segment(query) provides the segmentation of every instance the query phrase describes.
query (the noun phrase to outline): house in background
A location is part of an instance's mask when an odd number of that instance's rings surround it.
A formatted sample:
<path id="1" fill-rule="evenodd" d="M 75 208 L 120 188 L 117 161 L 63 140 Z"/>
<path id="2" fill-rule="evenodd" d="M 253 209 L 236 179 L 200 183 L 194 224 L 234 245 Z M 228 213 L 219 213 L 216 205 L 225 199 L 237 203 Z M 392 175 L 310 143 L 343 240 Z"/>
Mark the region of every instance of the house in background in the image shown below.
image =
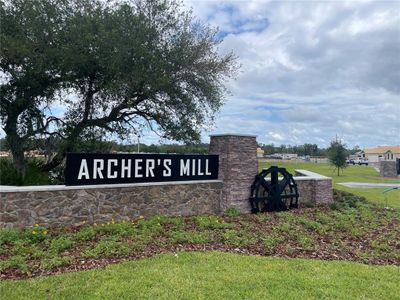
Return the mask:
<path id="1" fill-rule="evenodd" d="M 395 160 L 400 157 L 400 146 L 376 146 L 378 147 L 371 148 L 367 148 L 362 151 L 361 150 L 358 154 L 359 157 L 368 158 L 368 161 L 372 163 L 374 162 L 378 162 L 382 160 Z"/>

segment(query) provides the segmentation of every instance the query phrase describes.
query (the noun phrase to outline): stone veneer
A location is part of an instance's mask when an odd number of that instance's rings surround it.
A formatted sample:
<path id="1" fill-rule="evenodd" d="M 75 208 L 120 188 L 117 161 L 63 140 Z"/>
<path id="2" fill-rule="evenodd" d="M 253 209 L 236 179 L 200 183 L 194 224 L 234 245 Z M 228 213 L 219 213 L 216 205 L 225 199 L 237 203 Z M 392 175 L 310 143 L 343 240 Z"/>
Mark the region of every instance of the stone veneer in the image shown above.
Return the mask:
<path id="1" fill-rule="evenodd" d="M 38 223 L 42 225 L 72 225 L 77 224 L 109 221 L 113 218 L 117 220 L 140 216 L 165 215 L 181 215 L 218 214 L 231 207 L 237 208 L 243 213 L 250 213 L 250 188 L 258 172 L 258 161 L 256 151 L 257 147 L 256 136 L 231 134 L 211 136 L 209 153 L 219 155 L 219 180 L 131 184 L 84 186 L 67 187 L 63 186 L 0 187 L 0 227 L 25 227 Z M 300 196 L 300 204 L 325 205 L 333 202 L 332 179 L 306 170 L 296 170 L 297 175 L 295 178 Z"/>
<path id="2" fill-rule="evenodd" d="M 0 228 L 25 227 L 38 223 L 42 225 L 72 225 L 87 222 L 100 222 L 109 221 L 113 218 L 117 220 L 126 219 L 141 216 L 149 216 L 161 214 L 166 215 L 183 215 L 216 214 L 221 212 L 220 206 L 222 195 L 222 182 L 218 180 L 208 181 L 186 182 L 170 182 L 154 184 L 131 184 L 108 186 L 67 187 L 63 186 L 11 187 L 2 187 L 0 194 Z"/>
<path id="3" fill-rule="evenodd" d="M 257 147 L 256 136 L 251 135 L 225 134 L 221 135 L 211 135 L 209 153 L 219 155 L 219 177 L 223 182 L 223 196 L 221 206 L 222 210 L 232 207 L 239 209 L 243 213 L 249 213 L 251 208 L 249 203 L 250 191 L 250 187 L 254 179 L 258 172 Z"/>
<path id="4" fill-rule="evenodd" d="M 334 202 L 333 195 L 332 178 L 328 177 L 312 172 L 305 170 L 295 170 L 295 174 L 294 179 L 297 185 L 299 194 L 299 203 L 302 205 L 326 205 Z"/>
<path id="5" fill-rule="evenodd" d="M 385 177 L 394 178 L 398 176 L 397 171 L 397 169 L 396 160 L 382 160 L 381 162 L 380 160 L 379 166 L 380 176 Z"/>

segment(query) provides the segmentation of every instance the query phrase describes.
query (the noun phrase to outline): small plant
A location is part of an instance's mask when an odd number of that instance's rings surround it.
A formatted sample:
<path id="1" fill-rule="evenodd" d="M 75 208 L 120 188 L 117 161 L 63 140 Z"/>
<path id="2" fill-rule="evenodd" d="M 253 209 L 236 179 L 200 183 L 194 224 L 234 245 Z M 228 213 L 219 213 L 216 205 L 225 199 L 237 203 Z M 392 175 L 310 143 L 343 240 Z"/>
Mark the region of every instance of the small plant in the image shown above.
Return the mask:
<path id="1" fill-rule="evenodd" d="M 284 212 L 278 212 L 276 215 L 278 218 L 286 222 L 291 222 L 295 220 L 296 218 L 296 216 L 291 212 L 286 211 Z"/>
<path id="2" fill-rule="evenodd" d="M 281 236 L 270 235 L 268 236 L 262 237 L 262 240 L 267 250 L 271 252 L 275 250 L 276 247 L 284 241 L 285 241 L 285 237 Z"/>
<path id="3" fill-rule="evenodd" d="M 279 225 L 277 229 L 282 232 L 289 232 L 292 228 L 292 226 L 288 223 L 283 223 Z"/>
<path id="4" fill-rule="evenodd" d="M 91 240 L 96 236 L 96 232 L 94 228 L 91 226 L 85 226 L 78 232 L 74 235 L 74 239 L 81 241 L 87 241 Z"/>
<path id="5" fill-rule="evenodd" d="M 93 228 L 95 232 L 101 234 L 105 235 L 122 236 L 126 236 L 131 235 L 134 231 L 134 227 L 131 222 L 125 221 L 117 222 L 113 219 L 111 219 L 111 221 L 94 226 Z M 87 228 L 87 231 L 81 234 L 83 235 L 86 234 L 88 238 L 91 234 Z"/>
<path id="6" fill-rule="evenodd" d="M 312 250 L 314 249 L 315 241 L 309 236 L 303 233 L 298 233 L 296 236 L 296 240 L 297 244 L 303 248 L 305 250 Z"/>
<path id="7" fill-rule="evenodd" d="M 87 257 L 108 256 L 123 256 L 129 254 L 130 251 L 128 246 L 122 242 L 118 242 L 115 238 L 111 238 L 113 239 L 102 240 L 96 244 L 96 246 L 92 249 L 87 250 L 83 252 L 82 251 L 82 256 Z"/>
<path id="8" fill-rule="evenodd" d="M 48 249 L 49 253 L 52 255 L 56 255 L 69 248 L 74 244 L 70 237 L 66 236 L 61 236 L 57 238 L 52 240 Z"/>
<path id="9" fill-rule="evenodd" d="M 209 242 L 210 241 L 210 237 L 208 232 L 189 232 L 179 231 L 175 231 L 170 233 L 169 240 L 170 243 L 173 244 L 189 243 L 192 244 L 205 244 Z"/>
<path id="10" fill-rule="evenodd" d="M 40 267 L 43 269 L 49 270 L 52 269 L 70 264 L 73 260 L 73 258 L 69 256 L 64 256 L 62 257 L 56 256 L 54 257 L 48 258 L 41 261 Z"/>
<path id="11" fill-rule="evenodd" d="M 238 217 L 240 215 L 240 211 L 236 208 L 235 207 L 231 207 L 227 209 L 226 209 L 224 214 L 229 217 Z"/>
<path id="12" fill-rule="evenodd" d="M 235 230 L 227 230 L 224 234 L 223 232 L 222 238 L 225 244 L 227 244 L 235 246 L 248 246 L 257 242 L 258 238 L 253 234 L 244 230 L 237 231 Z"/>
<path id="13" fill-rule="evenodd" d="M 0 229 L 0 246 L 6 244 L 10 245 L 15 243 L 16 242 L 22 240 L 20 239 L 25 239 L 25 235 L 20 231 L 13 229 Z"/>
<path id="14" fill-rule="evenodd" d="M 15 268 L 19 269 L 21 272 L 25 273 L 29 273 L 30 271 L 30 269 L 24 257 L 20 255 L 16 255 L 9 258 L 9 259 L 4 261 L 0 261 L 0 272 L 8 269 Z"/>
<path id="15" fill-rule="evenodd" d="M 215 216 L 196 216 L 193 218 L 197 226 L 200 230 L 215 229 L 229 229 L 233 227 L 233 225 L 228 223 L 225 223 L 224 220 L 219 217 Z"/>
<path id="16" fill-rule="evenodd" d="M 43 240 L 47 237 L 48 233 L 48 231 L 45 227 L 38 225 L 40 224 L 36 224 L 31 228 L 26 230 L 26 233 L 29 239 L 33 242 L 38 242 Z"/>

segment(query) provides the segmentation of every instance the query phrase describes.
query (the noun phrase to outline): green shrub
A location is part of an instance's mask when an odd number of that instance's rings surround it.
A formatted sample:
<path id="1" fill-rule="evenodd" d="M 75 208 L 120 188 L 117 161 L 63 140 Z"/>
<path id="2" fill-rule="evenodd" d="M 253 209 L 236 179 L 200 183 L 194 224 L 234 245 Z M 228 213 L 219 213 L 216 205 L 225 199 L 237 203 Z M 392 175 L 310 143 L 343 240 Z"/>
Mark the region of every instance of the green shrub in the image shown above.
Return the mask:
<path id="1" fill-rule="evenodd" d="M 43 269 L 47 269 L 48 270 L 59 267 L 64 266 L 70 264 L 73 260 L 73 258 L 69 256 L 64 256 L 62 257 L 56 256 L 54 257 L 48 258 L 41 261 L 40 267 Z"/>
<path id="2" fill-rule="evenodd" d="M 48 249 L 49 253 L 53 255 L 56 255 L 69 248 L 72 247 L 73 243 L 73 242 L 70 237 L 66 236 L 61 236 L 52 240 L 51 239 L 50 245 Z"/>
<path id="3" fill-rule="evenodd" d="M 227 209 L 226 209 L 224 214 L 227 216 L 232 217 L 237 217 L 240 215 L 240 211 L 237 208 L 231 207 Z"/>
<path id="4" fill-rule="evenodd" d="M 169 238 L 169 242 L 172 244 L 186 243 L 199 244 L 204 244 L 209 242 L 210 241 L 210 237 L 208 233 L 206 232 L 191 232 L 177 231 L 173 231 L 172 233 L 171 231 Z"/>
<path id="5" fill-rule="evenodd" d="M 82 252 L 82 256 L 87 257 L 109 256 L 123 256 L 129 254 L 130 251 L 128 246 L 125 244 L 116 240 L 116 238 L 110 238 L 112 239 L 102 240 L 97 243 L 95 247 L 86 251 Z"/>
<path id="6" fill-rule="evenodd" d="M 25 176 L 24 178 L 18 174 L 13 164 L 11 159 L 7 158 L 0 158 L 0 185 L 15 185 L 19 186 L 26 185 L 47 185 L 52 183 L 48 173 L 40 170 L 39 165 L 41 160 L 33 158 L 27 159 Z"/>
<path id="7" fill-rule="evenodd" d="M 306 250 L 313 250 L 315 243 L 314 239 L 311 237 L 303 233 L 299 233 L 294 237 L 296 237 L 296 241 L 299 246 Z"/>
<path id="8" fill-rule="evenodd" d="M 74 235 L 74 239 L 76 240 L 83 241 L 88 241 L 92 239 L 96 236 L 96 232 L 94 228 L 91 226 L 86 226 L 81 229 Z"/>
<path id="9" fill-rule="evenodd" d="M 0 229 L 0 246 L 6 244 L 10 245 L 15 243 L 16 242 L 26 238 L 25 234 L 20 231 L 13 229 Z"/>
<path id="10" fill-rule="evenodd" d="M 344 208 L 349 207 L 354 208 L 358 207 L 359 204 L 366 203 L 367 201 L 365 197 L 360 196 L 347 192 L 339 190 L 334 189 L 333 192 L 334 203 L 331 206 L 332 209 Z"/>
<path id="11" fill-rule="evenodd" d="M 225 223 L 224 220 L 216 216 L 197 216 L 193 217 L 193 219 L 196 224 L 196 225 L 200 230 L 215 229 L 229 229 L 233 227 L 233 225 L 228 223 Z"/>
<path id="12" fill-rule="evenodd" d="M 292 227 L 289 223 L 284 223 L 280 224 L 277 228 L 279 231 L 283 232 L 287 232 L 291 231 Z"/>
<path id="13" fill-rule="evenodd" d="M 254 234 L 244 230 L 236 231 L 238 230 L 227 230 L 222 236 L 224 243 L 227 244 L 235 246 L 247 246 L 255 243 L 259 240 L 258 239 Z"/>
<path id="14" fill-rule="evenodd" d="M 29 267 L 26 262 L 24 257 L 20 255 L 17 255 L 10 257 L 8 260 L 0 261 L 0 272 L 8 269 L 15 268 L 19 269 L 21 272 L 25 273 L 29 273 L 30 270 Z"/>
<path id="15" fill-rule="evenodd" d="M 47 238 L 48 234 L 48 230 L 44 227 L 37 224 L 35 224 L 32 228 L 28 228 L 25 230 L 25 234 L 30 241 L 34 243 L 45 240 Z"/>
<path id="16" fill-rule="evenodd" d="M 269 235 L 261 238 L 263 242 L 264 245 L 268 251 L 272 251 L 287 238 L 283 237 L 285 236 Z"/>
<path id="17" fill-rule="evenodd" d="M 115 222 L 113 219 L 109 222 L 98 225 L 94 227 L 93 228 L 96 234 L 97 233 L 106 235 L 121 236 L 126 236 L 131 235 L 134 231 L 134 225 L 129 222 L 125 221 L 119 222 Z M 87 236 L 90 236 L 90 232 L 86 232 Z M 86 233 L 82 233 L 83 236 Z"/>

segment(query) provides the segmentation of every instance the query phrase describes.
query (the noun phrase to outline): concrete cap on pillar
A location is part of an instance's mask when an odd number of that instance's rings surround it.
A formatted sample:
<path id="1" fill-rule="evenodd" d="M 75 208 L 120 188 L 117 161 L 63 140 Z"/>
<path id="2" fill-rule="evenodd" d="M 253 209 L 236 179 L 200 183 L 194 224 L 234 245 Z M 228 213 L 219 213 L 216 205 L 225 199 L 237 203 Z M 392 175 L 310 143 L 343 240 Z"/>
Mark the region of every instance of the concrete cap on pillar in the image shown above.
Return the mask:
<path id="1" fill-rule="evenodd" d="M 211 137 L 226 136 L 234 136 L 249 137 L 257 137 L 257 135 L 246 134 L 230 133 L 225 133 L 223 134 L 213 134 L 209 136 Z"/>

